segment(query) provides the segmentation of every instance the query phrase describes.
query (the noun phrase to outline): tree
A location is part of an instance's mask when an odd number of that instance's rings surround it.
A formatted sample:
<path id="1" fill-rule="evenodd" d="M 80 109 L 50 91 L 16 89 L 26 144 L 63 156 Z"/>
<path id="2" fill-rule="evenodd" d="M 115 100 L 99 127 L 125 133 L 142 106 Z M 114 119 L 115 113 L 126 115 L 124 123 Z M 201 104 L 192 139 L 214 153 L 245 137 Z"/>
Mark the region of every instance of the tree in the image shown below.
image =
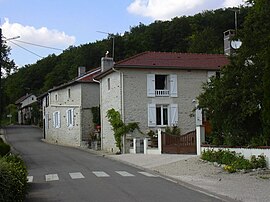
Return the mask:
<path id="1" fill-rule="evenodd" d="M 16 69 L 16 67 L 14 61 L 9 59 L 10 49 L 11 51 L 10 47 L 7 46 L 5 42 L 2 38 L 2 30 L 0 27 L 0 125 L 1 123 L 2 113 L 4 108 L 3 101 L 3 97 L 2 88 L 3 90 L 2 83 L 2 74 L 4 71 L 7 76 L 10 75 L 11 71 Z"/>
<path id="2" fill-rule="evenodd" d="M 212 142 L 219 144 L 238 145 L 261 144 L 270 145 L 270 117 L 269 113 L 270 107 L 270 85 L 269 81 L 270 73 L 269 67 L 270 21 L 270 2 L 267 0 L 249 0 L 251 6 L 244 23 L 243 29 L 239 31 L 239 37 L 243 44 L 235 56 L 231 57 L 231 64 L 221 71 L 221 78 L 213 78 L 210 83 L 204 85 L 204 91 L 199 97 L 199 106 L 205 110 L 209 117 L 213 128 Z"/>

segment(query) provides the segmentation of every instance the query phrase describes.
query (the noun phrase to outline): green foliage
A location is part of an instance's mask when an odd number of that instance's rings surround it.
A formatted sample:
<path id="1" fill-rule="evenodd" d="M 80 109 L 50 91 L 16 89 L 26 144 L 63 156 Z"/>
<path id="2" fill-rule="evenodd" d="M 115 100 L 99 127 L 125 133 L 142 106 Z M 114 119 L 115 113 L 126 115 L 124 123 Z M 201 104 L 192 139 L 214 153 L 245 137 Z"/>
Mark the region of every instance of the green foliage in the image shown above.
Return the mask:
<path id="1" fill-rule="evenodd" d="M 173 127 L 166 127 L 165 129 L 165 133 L 171 135 L 180 136 L 181 134 L 181 129 L 176 126 L 171 126 Z"/>
<path id="2" fill-rule="evenodd" d="M 270 116 L 269 112 L 270 108 L 270 83 L 269 79 L 270 75 L 269 64 L 270 49 L 268 44 L 270 44 L 270 2 L 266 0 L 249 1 L 252 3 L 244 22 L 244 24 L 237 37 L 240 38 L 243 43 L 236 55 L 231 57 L 231 64 L 222 69 L 220 78 L 213 79 L 203 87 L 204 91 L 199 97 L 199 107 L 206 111 L 210 119 L 212 125 L 213 133 L 212 143 L 234 146 L 241 146 L 250 145 L 256 143 L 261 143 L 264 145 L 270 145 Z M 263 137 L 263 139 L 257 137 Z"/>
<path id="3" fill-rule="evenodd" d="M 100 115 L 100 107 L 98 106 L 96 107 L 92 107 L 91 109 L 93 117 L 93 122 L 95 125 L 96 126 L 101 124 Z"/>
<path id="4" fill-rule="evenodd" d="M 266 160 L 264 155 L 260 155 L 256 158 L 255 156 L 252 156 L 250 161 L 244 158 L 244 156 L 228 150 L 220 150 L 216 151 L 212 150 L 204 150 L 201 155 L 201 159 L 212 162 L 217 162 L 217 163 L 226 165 L 223 169 L 231 173 L 240 170 L 244 169 L 245 170 L 260 168 L 265 168 L 266 166 Z"/>
<path id="5" fill-rule="evenodd" d="M 4 157 L 0 159 L 0 201 L 13 202 L 13 201 L 22 202 L 24 201 L 27 191 L 27 171 L 23 161 L 22 162 L 21 158 L 15 155 L 10 155 Z"/>
<path id="6" fill-rule="evenodd" d="M 0 137 L 0 158 L 3 156 L 7 155 L 10 151 L 10 146 L 8 144 L 4 143 L 2 139 Z"/>
<path id="7" fill-rule="evenodd" d="M 113 128 L 116 145 L 119 149 L 121 152 L 122 150 L 122 139 L 121 141 L 122 136 L 130 132 L 133 132 L 136 128 L 140 133 L 140 130 L 138 124 L 139 123 L 134 122 L 126 124 L 122 121 L 121 116 L 119 112 L 112 108 L 113 109 L 108 110 L 107 113 L 108 120 Z"/>
<path id="8" fill-rule="evenodd" d="M 265 168 L 266 166 L 266 159 L 264 155 L 258 155 L 258 157 L 257 157 L 254 155 L 252 155 L 251 159 L 251 163 L 254 169 L 255 168 Z"/>

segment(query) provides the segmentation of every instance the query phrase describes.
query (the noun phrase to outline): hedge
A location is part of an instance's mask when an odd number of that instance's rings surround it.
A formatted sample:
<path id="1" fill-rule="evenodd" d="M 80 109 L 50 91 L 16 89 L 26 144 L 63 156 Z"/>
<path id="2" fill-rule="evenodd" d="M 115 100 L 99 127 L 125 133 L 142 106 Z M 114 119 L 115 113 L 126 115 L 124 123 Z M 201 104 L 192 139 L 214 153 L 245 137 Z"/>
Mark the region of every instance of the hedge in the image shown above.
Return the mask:
<path id="1" fill-rule="evenodd" d="M 22 202 L 26 199 L 25 198 L 27 191 L 27 171 L 26 167 L 24 163 L 20 157 L 16 155 L 11 154 L 3 157 L 1 158 L 0 156 L 0 201 L 11 202 Z"/>

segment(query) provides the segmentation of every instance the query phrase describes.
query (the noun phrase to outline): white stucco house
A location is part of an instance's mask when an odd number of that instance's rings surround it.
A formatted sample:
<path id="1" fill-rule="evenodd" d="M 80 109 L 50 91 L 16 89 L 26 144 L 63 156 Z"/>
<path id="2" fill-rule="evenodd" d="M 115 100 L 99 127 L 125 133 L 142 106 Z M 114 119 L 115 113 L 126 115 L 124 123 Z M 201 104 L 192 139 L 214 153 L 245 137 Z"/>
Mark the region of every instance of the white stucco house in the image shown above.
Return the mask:
<path id="1" fill-rule="evenodd" d="M 92 115 L 91 108 L 99 106 L 99 83 L 93 81 L 93 77 L 99 73 L 100 73 L 100 69 L 95 69 L 85 73 L 85 68 L 81 67 L 79 69 L 79 76 L 75 79 L 62 85 L 55 87 L 42 95 L 38 97 L 41 102 L 43 114 L 43 122 L 44 138 L 46 141 L 58 144 L 72 146 L 86 146 L 90 136 L 91 131 L 93 131 L 94 127 L 92 120 Z"/>
<path id="2" fill-rule="evenodd" d="M 32 121 L 35 121 L 31 119 L 33 118 L 32 116 L 32 104 L 36 103 L 37 99 L 37 97 L 35 95 L 31 94 L 25 94 L 27 95 L 23 96 L 16 101 L 15 104 L 17 105 L 18 111 L 18 123 L 21 124 L 31 124 Z"/>
<path id="3" fill-rule="evenodd" d="M 100 97 L 101 119 L 101 149 L 110 151 L 117 152 L 119 148 L 116 148 L 112 128 L 106 116 L 107 111 L 112 108 L 120 112 L 122 118 L 125 123 L 134 122 L 138 122 L 141 131 L 145 133 L 150 130 L 155 130 L 158 128 L 163 128 L 176 125 L 181 129 L 182 134 L 195 130 L 195 118 L 190 116 L 193 112 L 195 106 L 192 101 L 199 95 L 202 90 L 202 84 L 208 80 L 211 76 L 218 74 L 222 66 L 228 65 L 229 61 L 225 55 L 207 54 L 175 53 L 161 52 L 144 52 L 121 61 L 114 64 L 112 58 L 102 58 L 101 65 L 101 73 L 94 78 L 100 81 Z"/>

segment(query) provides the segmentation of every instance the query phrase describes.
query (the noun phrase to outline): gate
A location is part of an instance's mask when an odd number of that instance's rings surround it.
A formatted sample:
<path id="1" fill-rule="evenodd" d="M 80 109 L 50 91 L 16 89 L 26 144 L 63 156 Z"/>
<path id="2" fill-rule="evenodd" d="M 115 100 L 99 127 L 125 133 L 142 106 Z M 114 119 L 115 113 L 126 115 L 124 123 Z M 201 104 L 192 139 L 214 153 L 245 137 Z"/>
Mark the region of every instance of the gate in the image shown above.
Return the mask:
<path id="1" fill-rule="evenodd" d="M 195 154 L 197 153 L 196 146 L 196 131 L 192 131 L 184 135 L 178 136 L 171 135 L 163 133 L 162 134 L 162 153 L 179 154 Z"/>

